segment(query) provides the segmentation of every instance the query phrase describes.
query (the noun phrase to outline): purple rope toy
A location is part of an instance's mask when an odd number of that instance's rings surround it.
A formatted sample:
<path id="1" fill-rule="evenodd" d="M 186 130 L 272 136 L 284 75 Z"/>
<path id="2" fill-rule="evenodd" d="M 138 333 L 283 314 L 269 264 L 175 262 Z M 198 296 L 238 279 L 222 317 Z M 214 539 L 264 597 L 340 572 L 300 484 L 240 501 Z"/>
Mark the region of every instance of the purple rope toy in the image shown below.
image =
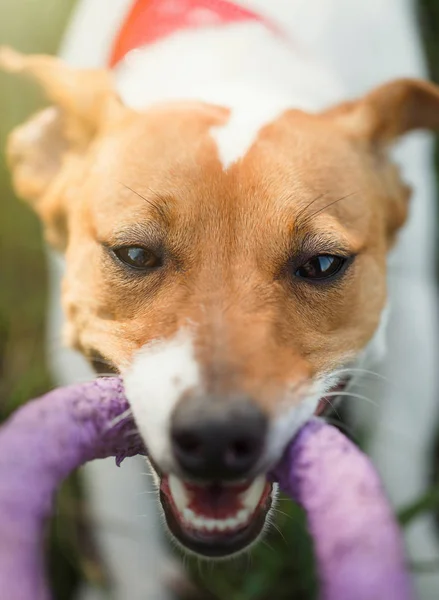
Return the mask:
<path id="1" fill-rule="evenodd" d="M 126 457 L 146 453 L 140 438 L 124 435 L 134 427 L 130 417 L 115 421 L 128 407 L 119 378 L 106 378 L 87 383 L 56 390 L 20 408 L 0 429 L 0 596 L 6 600 L 49 600 L 51 596 L 47 586 L 43 548 L 45 523 L 52 510 L 53 498 L 58 486 L 74 469 L 93 459 L 115 456 L 118 465 Z M 319 420 L 308 423 L 291 443 L 274 474 L 282 489 L 305 509 L 309 528 L 313 537 L 320 581 L 320 600 L 409 600 L 413 598 L 411 582 L 406 570 L 403 546 L 399 530 L 376 473 L 366 456 L 336 429 Z"/>

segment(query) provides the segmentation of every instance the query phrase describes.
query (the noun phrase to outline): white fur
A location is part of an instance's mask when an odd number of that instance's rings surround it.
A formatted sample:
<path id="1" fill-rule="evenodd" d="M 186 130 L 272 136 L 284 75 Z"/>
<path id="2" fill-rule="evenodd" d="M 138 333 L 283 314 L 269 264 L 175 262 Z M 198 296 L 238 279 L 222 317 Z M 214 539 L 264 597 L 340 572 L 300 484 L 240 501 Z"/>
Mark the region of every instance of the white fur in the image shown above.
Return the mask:
<path id="1" fill-rule="evenodd" d="M 308 56 L 297 56 L 285 39 L 274 33 L 265 26 L 256 22 L 243 22 L 222 27 L 179 31 L 149 47 L 132 50 L 116 69 L 118 87 L 124 102 L 135 109 L 143 109 L 160 101 L 193 99 L 230 108 L 231 115 L 226 125 L 212 130 L 212 135 L 217 144 L 219 156 L 225 168 L 243 156 L 252 144 L 263 126 L 273 121 L 286 110 L 292 108 L 316 110 L 342 98 L 341 88 L 335 77 Z M 302 82 L 298 88 L 296 81 Z"/>
<path id="2" fill-rule="evenodd" d="M 315 414 L 320 401 L 331 388 L 335 386 L 339 377 L 335 375 L 330 374 L 315 380 L 303 396 L 299 404 L 296 397 L 290 395 L 286 397 L 284 402 L 280 404 L 276 415 L 271 418 L 267 441 L 266 453 L 263 459 L 263 461 L 273 465 L 281 456 L 287 445 L 304 424 Z M 299 389 L 296 395 L 302 395 Z M 292 387 L 293 391 L 295 387 L 293 383 Z"/>
<path id="3" fill-rule="evenodd" d="M 107 64 L 112 44 L 118 31 L 132 4 L 132 0 L 111 0 L 111 9 L 107 0 L 79 0 L 62 43 L 60 54 L 66 61 L 77 67 L 86 68 L 99 68 Z"/>
<path id="4" fill-rule="evenodd" d="M 362 370 L 373 368 L 386 356 L 387 340 L 387 333 L 390 309 L 388 304 L 383 310 L 378 328 L 365 349 L 356 357 L 347 355 L 344 362 L 347 367 L 341 367 L 315 380 L 301 402 L 297 406 L 297 399 L 289 397 L 279 407 L 277 416 L 271 420 L 269 433 L 267 441 L 267 454 L 265 459 L 272 463 L 279 458 L 294 434 L 315 414 L 321 399 L 336 386 L 339 380 L 349 375 L 350 383 L 348 388 L 354 394 L 361 394 L 361 390 L 356 389 L 355 384 L 361 377 Z M 361 422 L 367 419 L 366 423 L 370 422 L 370 414 L 362 410 L 355 412 L 362 415 Z"/>
<path id="5" fill-rule="evenodd" d="M 270 114 L 270 110 L 246 122 L 240 115 L 243 98 L 237 82 L 251 89 L 252 107 L 260 100 L 275 107 L 276 102 L 265 100 L 265 91 L 270 88 L 279 98 L 290 96 L 293 104 L 305 97 L 310 109 L 337 101 L 343 86 L 347 96 L 355 96 L 391 78 L 402 76 L 424 77 L 426 73 L 414 18 L 413 1 L 407 0 L 280 0 L 236 0 L 241 4 L 265 15 L 282 27 L 293 42 L 290 55 L 279 62 L 279 68 L 265 61 L 266 52 L 281 52 L 257 43 L 262 37 L 258 26 L 232 26 L 229 30 L 243 33 L 242 42 L 235 36 L 233 44 L 226 37 L 224 49 L 214 48 L 206 38 L 204 47 L 190 51 L 191 42 L 177 35 L 168 45 L 169 54 L 165 61 L 166 50 L 158 45 L 149 59 L 139 55 L 137 68 L 121 65 L 119 84 L 129 102 L 139 107 L 170 97 L 195 97 L 201 93 L 201 86 L 190 88 L 203 72 L 203 100 L 228 104 L 236 109 L 224 132 L 213 131 L 225 167 L 242 155 Z M 435 189 L 431 166 L 431 141 L 425 134 L 415 134 L 401 144 L 396 153 L 404 174 L 415 190 L 410 219 L 394 252 L 395 262 L 390 266 L 389 291 L 391 309 L 386 359 L 379 364 L 378 373 L 391 381 L 387 384 L 366 378 L 360 391 L 377 403 L 368 405 L 374 413 L 370 452 L 383 476 L 390 494 L 396 505 L 415 498 L 425 490 L 428 480 L 427 458 L 436 425 L 438 384 L 436 372 L 439 361 L 437 310 L 438 300 L 434 277 Z M 118 21 L 131 4 L 129 0 L 98 0 L 81 0 L 63 52 L 70 62 L 83 66 L 102 64 Z M 437 559 L 439 554 L 433 526 L 425 517 L 407 531 L 410 556 L 417 559 Z M 112 560 L 112 575 L 119 583 L 115 592 L 118 599 L 144 597 L 138 594 L 139 578 L 151 576 Z M 121 515 L 130 514 L 129 499 L 122 494 L 118 478 L 108 480 L 97 471 L 89 483 L 91 489 L 105 488 L 119 506 Z M 420 600 L 436 600 L 439 587 L 438 574 L 418 574 L 417 591 Z M 117 538 L 105 539 L 106 556 L 120 557 L 121 548 Z M 172 43 L 189 49 L 177 66 L 178 54 L 171 56 Z M 298 413 L 279 421 L 285 429 L 296 427 Z M 302 416 L 310 413 L 317 399 L 310 399 Z M 145 565 L 152 565 L 151 554 L 143 547 Z M 215 35 L 211 38 L 219 44 L 224 38 Z M 103 510 L 99 499 L 94 506 L 97 511 Z M 271 114 L 283 109 L 281 101 Z M 389 426 L 400 433 L 392 436 Z M 141 62 L 149 68 L 141 73 Z M 159 59 L 163 62 L 156 68 L 153 63 Z M 306 69 L 310 63 L 320 67 Z M 226 92 L 221 96 L 222 83 Z"/>
<path id="6" fill-rule="evenodd" d="M 200 384 L 199 368 L 195 359 L 191 335 L 188 329 L 179 331 L 173 339 L 169 340 L 152 342 L 140 350 L 135 356 L 130 366 L 123 374 L 126 395 L 130 403 L 137 425 L 147 444 L 149 453 L 159 464 L 161 468 L 166 469 L 172 462 L 170 447 L 170 420 L 174 409 L 184 392 L 195 388 Z"/>
<path id="7" fill-rule="evenodd" d="M 300 104 L 299 100 L 292 104 L 292 98 L 282 94 L 278 94 L 263 90 L 259 91 L 257 103 L 254 103 L 254 90 L 244 85 L 236 84 L 229 89 L 225 86 L 214 94 L 223 105 L 231 109 L 230 117 L 226 125 L 220 127 L 212 128 L 211 134 L 216 143 L 219 157 L 225 169 L 244 156 L 257 138 L 259 131 L 267 124 L 273 121 L 292 105 Z"/>
<path id="8" fill-rule="evenodd" d="M 384 359 L 387 353 L 388 347 L 388 339 L 387 341 L 389 323 L 391 311 L 390 303 L 388 301 L 381 313 L 381 316 L 379 324 L 373 336 L 366 347 L 355 361 L 357 367 L 367 369 L 372 369 Z"/>

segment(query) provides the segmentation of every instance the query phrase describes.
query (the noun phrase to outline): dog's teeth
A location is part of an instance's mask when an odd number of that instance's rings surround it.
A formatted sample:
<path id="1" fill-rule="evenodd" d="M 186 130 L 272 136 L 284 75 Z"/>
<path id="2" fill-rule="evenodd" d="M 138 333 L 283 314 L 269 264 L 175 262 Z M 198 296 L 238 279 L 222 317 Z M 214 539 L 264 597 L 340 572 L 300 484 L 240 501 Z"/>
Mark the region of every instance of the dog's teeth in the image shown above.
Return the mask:
<path id="1" fill-rule="evenodd" d="M 194 521 L 196 517 L 194 512 L 190 509 L 189 508 L 185 508 L 182 513 L 185 520 L 189 522 L 193 522 Z"/>
<path id="2" fill-rule="evenodd" d="M 261 477 L 256 478 L 247 490 L 240 495 L 241 502 L 246 508 L 252 511 L 255 509 L 261 499 L 263 493 L 266 485 L 266 480 L 264 476 L 259 476 Z"/>
<path id="3" fill-rule="evenodd" d="M 226 523 L 226 521 L 222 521 L 218 520 L 217 522 L 216 520 L 215 528 L 219 531 L 225 531 L 228 527 Z"/>
<path id="4" fill-rule="evenodd" d="M 189 503 L 189 498 L 187 493 L 183 482 L 177 477 L 171 474 L 168 481 L 170 491 L 176 507 L 181 513 L 185 510 Z"/>
<path id="5" fill-rule="evenodd" d="M 174 501 L 175 505 L 179 512 L 184 523 L 192 529 L 212 533 L 216 532 L 222 533 L 235 530 L 247 524 L 250 520 L 261 498 L 265 488 L 266 480 L 264 477 L 260 477 L 253 481 L 249 488 L 239 496 L 242 506 L 235 515 L 224 519 L 209 518 L 199 514 L 189 507 L 190 496 L 185 487 L 184 482 L 171 474 L 169 477 L 169 488 Z"/>
<path id="6" fill-rule="evenodd" d="M 200 529 L 204 529 L 205 525 L 205 519 L 204 519 L 201 517 L 196 517 L 193 522 L 193 524 L 196 528 Z"/>
<path id="7" fill-rule="evenodd" d="M 234 518 L 228 518 L 223 521 L 225 530 L 226 529 L 232 529 L 235 527 L 236 527 Z"/>
<path id="8" fill-rule="evenodd" d="M 198 516 L 190 509 L 186 509 L 182 512 L 185 523 L 195 529 L 201 530 L 206 530 L 210 532 L 218 531 L 219 532 L 223 532 L 229 530 L 233 530 L 248 520 L 249 512 L 247 511 L 240 511 L 240 518 L 236 517 L 225 519 L 208 519 L 202 516 Z"/>
<path id="9" fill-rule="evenodd" d="M 249 518 L 251 513 L 250 510 L 246 509 L 241 509 L 238 513 L 236 518 L 239 524 L 242 524 L 247 522 Z"/>
<path id="10" fill-rule="evenodd" d="M 216 521 L 213 519 L 209 519 L 211 520 L 207 520 L 205 526 L 208 531 L 214 531 L 216 527 Z"/>

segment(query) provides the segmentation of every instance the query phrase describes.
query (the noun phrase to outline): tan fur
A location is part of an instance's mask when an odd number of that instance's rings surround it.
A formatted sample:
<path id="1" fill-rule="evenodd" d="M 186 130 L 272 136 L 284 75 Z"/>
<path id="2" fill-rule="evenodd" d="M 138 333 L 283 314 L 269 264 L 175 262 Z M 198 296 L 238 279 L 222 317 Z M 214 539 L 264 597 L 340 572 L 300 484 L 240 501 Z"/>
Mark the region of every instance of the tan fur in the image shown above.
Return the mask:
<path id="1" fill-rule="evenodd" d="M 107 76 L 74 71 L 49 58 L 30 58 L 3 53 L 3 62 L 9 69 L 27 71 L 40 81 L 57 107 L 36 116 L 11 135 L 8 154 L 17 192 L 34 206 L 46 226 L 48 240 L 66 252 L 67 270 L 62 291 L 67 320 L 66 341 L 91 357 L 97 353 L 123 371 L 136 351 L 152 339 L 169 337 L 190 321 L 196 330 L 196 350 L 207 388 L 216 392 L 237 390 L 251 394 L 267 411 L 272 411 L 286 386 L 305 384 L 313 376 L 329 371 L 363 349 L 376 330 L 386 298 L 386 254 L 407 215 L 408 190 L 387 157 L 386 146 L 395 136 L 417 127 L 438 127 L 439 90 L 424 82 L 405 80 L 388 84 L 360 99 L 316 115 L 291 110 L 262 130 L 245 157 L 224 171 L 209 129 L 228 122 L 228 109 L 193 103 L 166 104 L 139 114 L 121 106 Z M 327 253 L 341 246 L 357 257 L 343 278 L 329 286 L 314 286 L 294 278 L 289 266 L 295 257 Z M 113 261 L 107 247 L 119 244 L 162 247 L 165 257 L 163 268 L 148 275 L 131 273 Z M 87 77 L 87 87 L 77 83 Z"/>

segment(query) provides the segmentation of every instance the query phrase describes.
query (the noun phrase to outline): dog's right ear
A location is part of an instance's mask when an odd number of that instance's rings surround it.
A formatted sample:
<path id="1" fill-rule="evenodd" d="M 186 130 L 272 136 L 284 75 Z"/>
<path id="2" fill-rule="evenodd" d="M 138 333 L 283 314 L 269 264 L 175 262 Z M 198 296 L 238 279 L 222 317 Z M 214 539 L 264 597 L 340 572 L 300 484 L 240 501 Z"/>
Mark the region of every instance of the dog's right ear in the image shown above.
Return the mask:
<path id="1" fill-rule="evenodd" d="M 40 84 L 53 106 L 42 111 L 14 130 L 9 138 L 6 152 L 8 164 L 12 172 L 14 187 L 17 194 L 29 202 L 43 221 L 48 241 L 60 249 L 66 245 L 66 208 L 67 196 L 73 185 L 83 156 L 92 140 L 111 123 L 120 118 L 129 111 L 122 104 L 113 87 L 110 73 L 105 70 L 76 70 L 54 57 L 39 55 L 26 56 L 7 48 L 0 48 L 0 66 L 8 71 L 27 74 Z"/>

